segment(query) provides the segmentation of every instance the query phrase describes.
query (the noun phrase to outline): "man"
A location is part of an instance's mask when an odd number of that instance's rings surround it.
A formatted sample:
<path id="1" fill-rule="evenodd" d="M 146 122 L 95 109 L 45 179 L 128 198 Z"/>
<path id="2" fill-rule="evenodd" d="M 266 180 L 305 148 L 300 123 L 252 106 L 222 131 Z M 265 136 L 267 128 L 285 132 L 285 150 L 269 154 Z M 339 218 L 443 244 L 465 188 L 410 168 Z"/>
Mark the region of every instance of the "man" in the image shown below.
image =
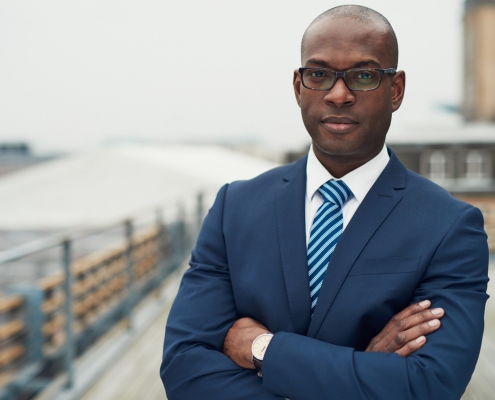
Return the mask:
<path id="1" fill-rule="evenodd" d="M 316 19 L 305 32 L 302 43 L 302 68 L 294 72 L 294 91 L 313 144 L 307 157 L 293 164 L 278 168 L 251 180 L 223 186 L 206 218 L 168 321 L 161 374 L 169 399 L 460 399 L 471 376 L 480 350 L 486 297 L 488 254 L 482 216 L 478 209 L 456 200 L 431 182 L 405 169 L 384 143 L 392 115 L 401 105 L 405 86 L 405 73 L 397 70 L 398 46 L 389 22 L 377 12 L 361 6 L 343 6 L 329 10 Z"/>

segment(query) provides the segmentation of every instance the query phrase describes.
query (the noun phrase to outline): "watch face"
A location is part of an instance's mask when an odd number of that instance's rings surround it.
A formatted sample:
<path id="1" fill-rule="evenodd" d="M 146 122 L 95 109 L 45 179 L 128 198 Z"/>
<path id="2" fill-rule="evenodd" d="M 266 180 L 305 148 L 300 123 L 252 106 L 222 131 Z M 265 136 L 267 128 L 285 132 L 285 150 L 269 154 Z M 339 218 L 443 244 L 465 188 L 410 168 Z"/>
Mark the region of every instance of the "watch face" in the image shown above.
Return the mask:
<path id="1" fill-rule="evenodd" d="M 273 336 L 272 334 L 264 334 L 255 339 L 253 343 L 252 348 L 252 352 L 253 356 L 259 360 L 263 360 L 266 350 Z"/>

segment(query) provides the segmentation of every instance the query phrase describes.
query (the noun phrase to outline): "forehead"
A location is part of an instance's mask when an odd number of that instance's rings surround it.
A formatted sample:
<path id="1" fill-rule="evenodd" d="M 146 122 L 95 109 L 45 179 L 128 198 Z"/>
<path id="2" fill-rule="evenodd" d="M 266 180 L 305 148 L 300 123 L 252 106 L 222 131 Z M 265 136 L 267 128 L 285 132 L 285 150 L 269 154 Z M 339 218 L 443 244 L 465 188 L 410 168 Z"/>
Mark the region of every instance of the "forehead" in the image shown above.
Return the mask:
<path id="1" fill-rule="evenodd" d="M 363 22 L 350 18 L 325 18 L 314 23 L 307 31 L 303 41 L 302 62 L 304 67 L 308 60 L 321 60 L 337 70 L 351 68 L 353 64 L 365 60 L 375 60 L 383 68 L 388 68 L 390 62 L 388 54 L 388 48 L 390 44 L 389 34 L 382 25 L 372 22 Z"/>

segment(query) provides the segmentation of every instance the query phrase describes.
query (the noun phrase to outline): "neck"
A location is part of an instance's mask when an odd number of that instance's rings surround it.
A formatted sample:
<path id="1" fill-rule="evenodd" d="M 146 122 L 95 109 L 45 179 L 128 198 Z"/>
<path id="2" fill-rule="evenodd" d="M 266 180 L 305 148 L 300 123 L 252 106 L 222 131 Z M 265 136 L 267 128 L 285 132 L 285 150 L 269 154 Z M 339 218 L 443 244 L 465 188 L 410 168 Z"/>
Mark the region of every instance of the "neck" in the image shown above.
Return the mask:
<path id="1" fill-rule="evenodd" d="M 320 162 L 331 175 L 337 179 L 341 178 L 349 173 L 365 164 L 377 156 L 381 152 L 383 145 L 378 149 L 372 152 L 363 157 L 359 157 L 346 155 L 331 155 L 321 152 L 317 147 L 313 145 L 313 150 L 317 158 Z"/>

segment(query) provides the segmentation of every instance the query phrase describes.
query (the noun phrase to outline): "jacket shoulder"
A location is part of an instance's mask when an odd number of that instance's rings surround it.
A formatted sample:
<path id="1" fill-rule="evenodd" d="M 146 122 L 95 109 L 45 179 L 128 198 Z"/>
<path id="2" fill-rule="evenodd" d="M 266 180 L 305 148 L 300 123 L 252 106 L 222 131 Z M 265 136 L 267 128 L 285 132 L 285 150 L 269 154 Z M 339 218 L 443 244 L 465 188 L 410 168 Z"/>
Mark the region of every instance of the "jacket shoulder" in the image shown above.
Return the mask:
<path id="1" fill-rule="evenodd" d="M 275 189 L 285 177 L 290 177 L 302 172 L 305 173 L 306 167 L 307 156 L 306 156 L 295 162 L 277 167 L 267 171 L 251 179 L 235 181 L 230 184 L 228 190 L 229 194 L 233 194 L 252 193 L 252 191 Z"/>
<path id="2" fill-rule="evenodd" d="M 423 203 L 432 209 L 443 209 L 448 212 L 462 212 L 475 207 L 470 204 L 456 198 L 444 188 L 428 179 L 414 172 L 407 170 L 407 189 L 409 193 L 416 197 L 419 202 Z"/>

